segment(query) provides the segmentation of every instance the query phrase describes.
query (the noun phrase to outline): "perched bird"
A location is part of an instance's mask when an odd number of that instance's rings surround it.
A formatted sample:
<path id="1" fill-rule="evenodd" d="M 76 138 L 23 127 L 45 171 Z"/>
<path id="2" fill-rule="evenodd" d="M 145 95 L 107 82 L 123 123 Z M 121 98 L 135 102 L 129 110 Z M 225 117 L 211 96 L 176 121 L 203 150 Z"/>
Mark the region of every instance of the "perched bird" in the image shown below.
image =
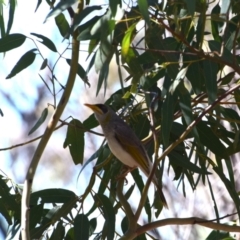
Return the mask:
<path id="1" fill-rule="evenodd" d="M 94 104 L 96 105 L 88 104 L 84 104 L 88 107 L 93 110 L 96 118 L 101 126 L 108 143 L 108 145 L 111 151 L 122 163 L 126 165 L 132 169 L 139 167 L 148 178 L 152 168 L 152 164 L 144 147 L 139 139 L 135 134 L 131 128 L 109 107 L 103 104 Z M 158 192 L 163 205 L 168 208 L 166 200 L 164 196 L 161 188 L 158 184 L 156 176 L 154 174 L 153 180 Z"/>

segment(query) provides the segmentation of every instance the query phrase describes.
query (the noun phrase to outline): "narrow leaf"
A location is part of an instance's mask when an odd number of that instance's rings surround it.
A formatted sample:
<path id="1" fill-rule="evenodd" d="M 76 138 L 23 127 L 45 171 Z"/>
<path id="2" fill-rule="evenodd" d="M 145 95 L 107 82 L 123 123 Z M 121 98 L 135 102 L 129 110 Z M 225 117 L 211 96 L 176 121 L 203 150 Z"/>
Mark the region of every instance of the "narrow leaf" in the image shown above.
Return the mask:
<path id="1" fill-rule="evenodd" d="M 31 134 L 39 128 L 45 120 L 48 114 L 48 108 L 45 108 L 42 112 L 41 116 L 40 117 L 36 123 L 29 132 L 28 135 L 29 135 Z"/>
<path id="2" fill-rule="evenodd" d="M 195 11 L 196 1 L 197 0 L 185 0 L 187 6 L 188 12 L 191 16 L 193 16 Z"/>
<path id="3" fill-rule="evenodd" d="M 81 164 L 83 163 L 84 149 L 84 134 L 83 125 L 79 120 L 75 119 L 73 119 L 69 124 L 68 126 L 67 135 L 63 145 L 64 148 L 69 147 L 70 153 L 75 164 Z"/>
<path id="4" fill-rule="evenodd" d="M 226 148 L 220 140 L 214 133 L 211 128 L 206 124 L 208 123 L 204 121 L 200 121 L 197 125 L 197 128 L 201 142 L 204 143 L 205 146 L 217 156 L 222 157 L 224 157 L 226 153 Z"/>
<path id="5" fill-rule="evenodd" d="M 106 61 L 106 63 L 104 63 L 100 71 L 97 87 L 96 94 L 97 97 L 98 95 L 103 83 L 104 83 L 104 94 L 105 96 L 107 85 L 107 79 L 109 71 L 109 65 Z"/>
<path id="6" fill-rule="evenodd" d="M 48 38 L 42 35 L 34 33 L 31 33 L 31 35 L 35 36 L 41 39 L 42 41 L 43 42 L 39 41 L 41 43 L 54 52 L 57 52 L 57 50 L 53 42 Z"/>
<path id="7" fill-rule="evenodd" d="M 48 60 L 49 59 L 45 58 L 40 68 L 40 70 L 42 70 L 47 66 Z"/>
<path id="8" fill-rule="evenodd" d="M 102 209 L 104 218 L 105 218 L 105 225 L 107 225 L 107 240 L 111 240 L 114 239 L 115 229 L 115 214 L 113 206 L 110 200 L 105 195 L 101 194 L 96 194 L 94 197 L 95 201 L 97 202 L 99 207 Z"/>
<path id="9" fill-rule="evenodd" d="M 133 32 L 135 29 L 137 23 L 135 23 L 131 25 L 128 29 L 122 41 L 122 51 L 121 49 L 122 56 L 123 58 L 127 56 L 129 49 L 132 38 Z"/>
<path id="10" fill-rule="evenodd" d="M 138 4 L 140 11 L 143 16 L 144 19 L 148 25 L 149 27 L 150 25 L 150 19 L 148 11 L 148 5 L 147 0 L 138 0 Z"/>
<path id="11" fill-rule="evenodd" d="M 172 151 L 169 155 L 171 164 L 175 164 L 176 166 L 180 166 L 193 172 L 201 174 L 210 174 L 209 172 L 205 171 L 190 161 L 189 160 L 186 155 L 178 154 L 180 153 L 176 151 Z"/>
<path id="12" fill-rule="evenodd" d="M 77 73 L 79 77 L 83 80 L 83 82 L 89 86 L 89 87 L 91 86 L 88 80 L 87 74 L 83 67 L 79 64 L 78 65 L 78 69 Z M 71 59 L 66 59 L 66 60 L 70 67 L 71 61 Z"/>
<path id="13" fill-rule="evenodd" d="M 10 3 L 9 10 L 9 17 L 7 25 L 7 29 L 6 34 L 8 35 L 12 27 L 14 16 L 16 4 L 16 0 L 10 0 L 9 3 Z"/>
<path id="14" fill-rule="evenodd" d="M 78 214 L 75 219 L 74 222 L 74 239 L 77 240 L 88 240 L 89 238 L 89 221 L 86 215 L 82 214 Z"/>
<path id="15" fill-rule="evenodd" d="M 203 62 L 204 70 L 204 76 L 205 80 L 206 88 L 208 95 L 208 100 L 209 104 L 213 103 L 216 100 L 217 96 L 217 76 L 218 68 L 216 63 L 212 61 L 208 60 L 206 60 Z"/>
<path id="16" fill-rule="evenodd" d="M 45 23 L 50 17 L 54 17 L 58 15 L 69 7 L 74 4 L 77 0 L 67 0 L 65 1 L 60 1 L 51 11 L 46 17 L 46 18 L 44 22 Z"/>
<path id="17" fill-rule="evenodd" d="M 37 55 L 33 52 L 38 49 L 33 49 L 29 51 L 22 56 L 11 71 L 9 75 L 5 78 L 7 79 L 11 78 L 29 66 L 34 62 L 36 56 Z"/>
<path id="18" fill-rule="evenodd" d="M 37 0 L 37 5 L 35 9 L 35 13 L 36 12 L 42 2 L 42 0 Z"/>
<path id="19" fill-rule="evenodd" d="M 116 14 L 117 10 L 117 5 L 122 3 L 121 2 L 120 0 L 109 0 L 109 4 L 112 14 L 113 18 Z"/>
<path id="20" fill-rule="evenodd" d="M 63 226 L 63 222 L 61 221 L 60 220 L 57 224 L 56 228 L 54 229 L 50 238 L 50 240 L 55 240 L 64 239 L 65 233 L 65 227 Z"/>
<path id="21" fill-rule="evenodd" d="M 67 38 L 68 38 L 67 36 L 69 32 L 70 28 L 70 27 L 64 15 L 65 14 L 60 13 L 59 15 L 55 17 L 55 22 L 62 37 Z"/>
<path id="22" fill-rule="evenodd" d="M 30 202 L 32 205 L 36 205 L 40 202 L 39 201 L 42 203 L 64 203 L 68 202 L 72 199 L 77 197 L 74 192 L 70 191 L 71 190 L 52 188 L 54 189 L 46 189 L 38 191 L 35 192 L 31 194 Z"/>
<path id="23" fill-rule="evenodd" d="M 103 8 L 100 6 L 94 5 L 96 6 L 90 6 L 85 8 L 76 15 L 74 19 L 73 25 L 71 27 L 70 33 L 71 32 L 75 31 L 78 26 L 84 19 L 85 18 L 89 16 L 93 11 L 97 10 L 101 10 Z M 90 20 L 91 21 L 92 17 Z"/>
<path id="24" fill-rule="evenodd" d="M 7 36 L 0 39 L 0 52 L 6 52 L 13 49 L 18 47 L 22 45 L 24 42 L 26 38 L 27 37 L 22 34 L 9 34 L 11 35 L 7 35 Z"/>
<path id="25" fill-rule="evenodd" d="M 178 86 L 179 101 L 179 105 L 181 109 L 182 113 L 187 125 L 189 125 L 193 122 L 194 118 L 193 117 L 193 113 L 191 105 L 191 97 L 189 92 L 186 88 L 183 81 L 182 80 Z M 192 132 L 198 144 L 201 145 L 199 135 L 196 127 L 194 127 Z"/>
<path id="26" fill-rule="evenodd" d="M 240 201 L 238 193 L 237 194 L 236 190 L 229 180 L 230 179 L 227 179 L 222 170 L 218 167 L 214 167 L 213 169 L 218 175 L 224 184 L 231 197 L 235 204 L 238 214 L 239 218 L 240 216 Z"/>
<path id="27" fill-rule="evenodd" d="M 96 218 L 92 218 L 89 222 L 89 236 L 91 236 L 94 232 L 97 226 L 97 222 Z"/>
<path id="28" fill-rule="evenodd" d="M 165 100 L 162 105 L 162 115 L 161 113 L 162 119 L 161 123 L 162 129 L 162 137 L 165 148 L 166 147 L 169 145 L 169 138 L 172 125 L 173 121 L 173 115 L 175 102 L 174 104 L 174 95 L 169 92 L 168 92 Z"/>

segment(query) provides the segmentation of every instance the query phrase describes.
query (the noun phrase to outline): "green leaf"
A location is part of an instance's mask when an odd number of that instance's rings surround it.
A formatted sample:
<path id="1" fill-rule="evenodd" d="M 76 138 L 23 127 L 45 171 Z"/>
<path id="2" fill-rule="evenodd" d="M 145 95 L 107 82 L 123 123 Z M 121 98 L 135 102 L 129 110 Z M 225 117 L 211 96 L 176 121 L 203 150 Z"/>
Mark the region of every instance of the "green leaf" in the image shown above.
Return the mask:
<path id="1" fill-rule="evenodd" d="M 41 116 L 40 117 L 36 123 L 29 132 L 28 135 L 32 134 L 32 133 L 38 129 L 46 119 L 46 118 L 48 114 L 48 108 L 45 108 L 42 112 Z"/>
<path id="2" fill-rule="evenodd" d="M 47 212 L 45 216 L 43 216 L 41 223 L 39 226 L 34 228 L 30 230 L 30 239 L 40 239 L 44 231 L 49 227 L 51 223 L 55 223 L 52 220 L 54 216 L 59 209 L 61 207 L 57 206 L 55 207 L 54 207 L 48 211 Z"/>
<path id="3" fill-rule="evenodd" d="M 11 35 L 7 35 L 7 36 L 0 39 L 0 52 L 6 52 L 13 49 L 18 47 L 22 45 L 24 42 L 26 38 L 27 37 L 22 34 L 9 34 Z"/>
<path id="4" fill-rule="evenodd" d="M 59 15 L 55 17 L 55 21 L 59 31 L 62 37 L 67 38 L 68 38 L 68 35 L 70 28 L 69 24 L 66 19 L 64 15 L 65 14 L 60 13 Z"/>
<path id="5" fill-rule="evenodd" d="M 185 0 L 187 6 L 188 12 L 191 16 L 193 16 L 195 11 L 196 1 L 197 0 Z"/>
<path id="6" fill-rule="evenodd" d="M 42 217 L 44 213 L 43 209 L 44 205 L 45 204 L 37 204 L 39 205 L 31 206 L 30 209 L 30 220 L 29 224 L 30 230 L 35 228 L 37 224 L 39 224 L 41 221 Z"/>
<path id="7" fill-rule="evenodd" d="M 57 52 L 57 50 L 54 43 L 48 38 L 42 35 L 34 33 L 31 33 L 31 35 L 35 36 L 41 39 L 43 41 L 38 41 L 54 52 Z"/>
<path id="8" fill-rule="evenodd" d="M 84 128 L 88 130 L 89 129 L 91 129 L 96 127 L 100 124 L 99 123 L 96 119 L 94 114 L 91 114 L 83 123 Z"/>
<path id="9" fill-rule="evenodd" d="M 84 151 L 84 134 L 83 125 L 79 120 L 75 119 L 73 119 L 69 124 L 68 126 L 66 138 L 64 142 L 63 147 L 65 148 L 68 146 L 73 160 L 75 164 L 81 164 L 83 163 Z"/>
<path id="10" fill-rule="evenodd" d="M 48 59 L 46 58 L 45 58 L 40 68 L 40 70 L 42 70 L 46 67 L 48 63 Z"/>
<path id="11" fill-rule="evenodd" d="M 238 107 L 239 110 L 240 108 L 240 90 L 238 89 L 234 91 L 234 97 Z"/>
<path id="12" fill-rule="evenodd" d="M 0 202 L 0 212 L 1 214 L 5 219 L 9 225 L 12 225 L 12 221 L 10 213 L 7 207 L 6 201 L 4 201 L 4 198 L 3 200 L 1 195 Z"/>
<path id="13" fill-rule="evenodd" d="M 73 24 L 72 24 L 70 32 L 71 32 L 75 31 L 80 23 L 94 11 L 97 10 L 102 10 L 102 7 L 101 6 L 93 5 L 94 6 L 89 6 L 85 8 L 81 11 L 75 16 Z"/>
<path id="14" fill-rule="evenodd" d="M 121 5 L 121 1 L 119 0 L 109 0 L 109 6 L 111 10 L 112 16 L 115 17 L 117 10 L 117 6 L 118 4 Z"/>
<path id="15" fill-rule="evenodd" d="M 89 221 L 86 215 L 82 214 L 78 214 L 75 218 L 74 223 L 74 239 L 77 240 L 88 240 L 89 238 Z"/>
<path id="16" fill-rule="evenodd" d="M 35 12 L 36 12 L 42 2 L 42 0 L 36 0 L 38 1 L 37 4 L 36 9 L 35 7 Z"/>
<path id="17" fill-rule="evenodd" d="M 89 222 L 89 236 L 93 235 L 94 232 L 97 226 L 97 222 L 96 218 L 92 218 Z"/>
<path id="18" fill-rule="evenodd" d="M 190 125 L 193 121 L 194 120 L 193 115 L 193 111 L 191 105 L 191 97 L 189 92 L 186 88 L 183 81 L 181 81 L 178 86 L 177 93 L 178 91 L 179 97 L 179 105 L 181 109 L 182 113 L 187 125 Z M 200 144 L 200 140 L 198 132 L 196 127 L 194 127 L 192 131 L 193 135 L 198 143 Z"/>
<path id="19" fill-rule="evenodd" d="M 74 192 L 64 189 L 58 189 L 52 188 L 54 189 L 48 189 L 42 190 L 32 193 L 30 199 L 30 203 L 33 205 L 37 205 L 39 200 L 42 204 L 45 203 L 64 203 L 68 202 L 74 198 L 78 198 L 77 197 Z"/>
<path id="20" fill-rule="evenodd" d="M 126 233 L 129 227 L 128 218 L 125 216 L 122 220 L 121 224 L 121 228 L 123 233 Z M 143 234 L 141 234 L 141 235 L 134 238 L 134 240 L 147 240 L 146 235 L 145 237 L 145 233 Z"/>
<path id="21" fill-rule="evenodd" d="M 221 61 L 224 61 L 228 63 L 232 64 L 235 58 L 233 54 L 225 47 L 222 48 L 222 43 L 220 42 L 218 42 L 214 40 L 210 40 L 209 42 L 208 40 L 208 44 L 211 51 L 214 52 L 221 54 Z M 216 54 L 215 54 L 214 58 L 219 58 L 220 60 L 220 57 Z"/>
<path id="22" fill-rule="evenodd" d="M 206 88 L 208 95 L 208 100 L 209 104 L 211 104 L 216 100 L 217 96 L 217 77 L 218 67 L 216 63 L 212 61 L 208 60 L 204 60 L 206 61 L 203 61 L 203 65 L 205 82 Z"/>
<path id="23" fill-rule="evenodd" d="M 219 35 L 219 31 L 218 26 L 219 28 L 219 22 L 217 20 L 221 21 L 220 16 L 218 20 L 218 17 L 220 13 L 220 9 L 221 9 L 219 5 L 220 4 L 216 4 L 214 8 L 213 7 L 211 14 L 213 15 L 211 16 L 215 16 L 217 17 L 211 17 L 211 26 L 212 34 L 214 38 L 214 40 L 219 41 L 217 42 L 221 42 L 221 37 Z"/>
<path id="24" fill-rule="evenodd" d="M 116 21 L 111 19 L 111 13 L 109 10 L 105 15 L 100 18 L 91 29 L 91 35 L 94 35 L 100 32 L 100 37 L 101 41 L 98 51 L 97 49 L 94 65 L 95 63 L 95 68 L 96 72 L 99 72 L 103 67 L 107 68 L 110 66 L 104 66 L 104 64 L 109 65 L 110 62 L 115 51 L 117 47 L 112 44 L 113 39 L 114 35 L 115 22 Z"/>
<path id="25" fill-rule="evenodd" d="M 65 1 L 60 1 L 50 12 L 46 17 L 45 22 L 44 20 L 44 24 L 50 17 L 54 17 L 58 15 L 69 7 L 74 4 L 77 0 L 67 0 Z"/>
<path id="26" fill-rule="evenodd" d="M 217 156 L 222 157 L 224 158 L 226 153 L 226 148 L 216 135 L 214 133 L 211 128 L 206 124 L 208 123 L 204 121 L 200 121 L 197 125 L 197 128 L 201 142 L 204 143 L 204 147 L 205 146 Z"/>
<path id="27" fill-rule="evenodd" d="M 8 35 L 9 34 L 12 27 L 14 16 L 16 4 L 17 3 L 16 0 L 10 0 L 9 3 L 10 3 L 9 8 L 9 13 L 8 17 L 9 15 L 7 26 L 6 35 Z"/>
<path id="28" fill-rule="evenodd" d="M 230 83 L 233 79 L 235 75 L 235 72 L 231 72 L 229 73 L 220 79 L 219 82 L 221 82 L 221 85 L 226 85 Z"/>
<path id="29" fill-rule="evenodd" d="M 11 78 L 29 66 L 34 62 L 36 55 L 34 52 L 35 51 L 38 49 L 33 49 L 29 51 L 24 54 L 19 60 L 13 68 L 10 73 L 6 78 L 7 79 Z"/>
<path id="30" fill-rule="evenodd" d="M 4 21 L 3 10 L 3 5 L 2 7 L 3 3 L 0 3 L 0 34 L 1 32 L 0 36 L 3 37 L 7 36 L 6 35 L 5 25 Z"/>
<path id="31" fill-rule="evenodd" d="M 190 171 L 201 174 L 210 174 L 209 172 L 205 171 L 199 167 L 195 164 L 190 161 L 188 157 L 184 154 L 180 154 L 180 153 L 176 151 L 172 151 L 169 155 L 170 161 L 170 163 L 176 165 L 176 166 L 180 166 Z"/>
<path id="32" fill-rule="evenodd" d="M 147 0 L 138 0 L 138 3 L 139 9 L 142 15 L 148 26 L 150 26 L 150 19 L 148 11 L 148 4 Z"/>
<path id="33" fill-rule="evenodd" d="M 166 148 L 169 144 L 169 138 L 172 125 L 173 121 L 173 115 L 175 103 L 174 98 L 175 100 L 175 98 L 172 93 L 168 92 L 164 101 L 162 105 L 162 109 L 161 112 L 162 112 L 161 116 L 162 116 L 161 122 L 161 126 L 162 132 L 161 130 L 162 135 L 163 143 Z"/>
<path id="34" fill-rule="evenodd" d="M 65 233 L 65 227 L 63 226 L 63 222 L 61 221 L 60 220 L 57 224 L 56 228 L 54 229 L 50 238 L 50 240 L 57 240 L 64 239 Z"/>
<path id="35" fill-rule="evenodd" d="M 88 80 L 87 74 L 83 67 L 78 63 L 78 69 L 77 73 L 79 77 L 83 80 L 83 82 L 89 86 L 89 87 L 91 86 Z M 70 67 L 71 63 L 71 59 L 66 59 L 66 60 Z"/>
<path id="36" fill-rule="evenodd" d="M 79 179 L 80 176 L 83 171 L 87 165 L 93 161 L 100 156 L 101 152 L 103 151 L 103 147 L 100 148 L 93 154 L 91 156 L 87 161 L 85 161 L 79 173 L 77 178 Z"/>
<path id="37" fill-rule="evenodd" d="M 230 195 L 235 204 L 238 214 L 239 218 L 240 216 L 240 201 L 238 193 L 237 193 L 235 188 L 233 184 L 231 184 L 230 180 L 226 178 L 225 174 L 223 173 L 222 169 L 219 168 L 221 167 L 213 167 L 213 169 L 218 175 L 222 181 Z"/>
<path id="38" fill-rule="evenodd" d="M 100 33 L 96 32 L 98 33 L 92 34 L 91 31 L 92 27 L 96 24 L 101 17 L 102 16 L 96 16 L 92 18 L 87 22 L 79 26 L 78 29 L 79 34 L 77 38 L 78 41 L 81 41 L 93 39 L 99 39 L 100 37 Z"/>
<path id="39" fill-rule="evenodd" d="M 187 62 L 188 69 L 186 75 L 189 81 L 191 82 L 192 88 L 195 94 L 200 94 L 203 90 L 204 83 L 203 68 L 201 60 L 199 57 L 184 54 L 183 58 L 184 62 Z M 189 51 L 186 51 L 186 53 L 189 53 Z M 190 61 L 190 65 L 189 63 Z M 196 74 L 197 73 L 199 74 Z"/>
<path id="40" fill-rule="evenodd" d="M 135 23 L 131 25 L 126 32 L 122 41 L 122 45 L 121 52 L 123 58 L 125 58 L 127 56 L 129 49 L 131 41 L 133 36 L 133 32 L 135 29 L 137 23 Z"/>
<path id="41" fill-rule="evenodd" d="M 105 226 L 107 226 L 107 230 L 106 228 L 107 234 L 107 240 L 111 240 L 114 239 L 115 229 L 115 214 L 113 206 L 110 200 L 105 195 L 101 194 L 96 194 L 94 197 L 95 200 L 99 207 L 101 208 L 103 212 L 103 216 L 105 219 Z"/>
<path id="42" fill-rule="evenodd" d="M 102 67 L 100 71 L 97 87 L 96 94 L 97 97 L 98 95 L 103 83 L 104 83 L 104 94 L 105 96 L 107 86 L 107 82 L 109 70 L 109 66 L 108 62 L 105 62 Z"/>
<path id="43" fill-rule="evenodd" d="M 218 239 L 221 240 L 219 239 L 226 240 L 234 240 L 236 239 L 231 237 L 229 232 L 226 232 L 217 230 L 213 230 L 207 237 L 205 240 L 214 240 Z"/>
<path id="44" fill-rule="evenodd" d="M 65 240 L 74 240 L 75 239 L 74 236 L 74 228 L 70 228 L 67 233 L 64 239 Z"/>

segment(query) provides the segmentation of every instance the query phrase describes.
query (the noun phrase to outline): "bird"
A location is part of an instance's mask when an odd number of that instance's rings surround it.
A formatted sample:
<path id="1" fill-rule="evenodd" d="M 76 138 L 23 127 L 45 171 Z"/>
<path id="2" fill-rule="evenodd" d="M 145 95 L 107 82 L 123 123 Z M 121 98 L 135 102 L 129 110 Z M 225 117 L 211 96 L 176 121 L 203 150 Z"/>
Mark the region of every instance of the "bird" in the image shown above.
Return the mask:
<path id="1" fill-rule="evenodd" d="M 85 103 L 84 105 L 90 108 L 94 113 L 97 120 L 101 126 L 109 147 L 114 156 L 119 160 L 125 165 L 132 170 L 136 168 L 140 168 L 143 173 L 148 177 L 150 173 L 152 168 L 152 164 L 146 151 L 142 143 L 128 124 L 123 120 L 108 106 L 104 104 L 91 104 Z M 158 183 L 155 173 L 152 180 L 156 188 L 159 195 L 161 201 L 164 207 L 168 208 L 167 202 L 161 188 Z"/>

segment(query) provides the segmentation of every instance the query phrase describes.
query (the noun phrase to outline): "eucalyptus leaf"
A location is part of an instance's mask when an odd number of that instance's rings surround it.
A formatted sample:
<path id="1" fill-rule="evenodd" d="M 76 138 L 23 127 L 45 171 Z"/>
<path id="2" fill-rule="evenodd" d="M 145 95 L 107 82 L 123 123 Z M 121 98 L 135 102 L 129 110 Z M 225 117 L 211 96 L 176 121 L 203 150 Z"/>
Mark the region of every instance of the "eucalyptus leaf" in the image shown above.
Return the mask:
<path id="1" fill-rule="evenodd" d="M 19 60 L 13 68 L 10 73 L 6 78 L 7 79 L 9 79 L 13 77 L 20 72 L 29 66 L 34 62 L 36 55 L 35 51 L 38 49 L 33 49 L 29 51 L 24 54 Z"/>
<path id="2" fill-rule="evenodd" d="M 40 117 L 36 123 L 29 132 L 28 135 L 32 134 L 32 133 L 38 129 L 46 119 L 48 114 L 48 108 L 45 108 L 42 112 L 41 116 Z"/>

